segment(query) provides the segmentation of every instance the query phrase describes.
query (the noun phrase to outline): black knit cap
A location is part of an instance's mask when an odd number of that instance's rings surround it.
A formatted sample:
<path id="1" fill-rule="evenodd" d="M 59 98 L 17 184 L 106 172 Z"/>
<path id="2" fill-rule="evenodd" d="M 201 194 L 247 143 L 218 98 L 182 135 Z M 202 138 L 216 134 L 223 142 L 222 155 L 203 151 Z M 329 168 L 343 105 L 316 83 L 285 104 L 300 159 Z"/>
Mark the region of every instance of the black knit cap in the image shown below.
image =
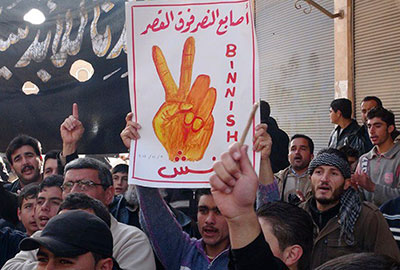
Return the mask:
<path id="1" fill-rule="evenodd" d="M 311 176 L 316 168 L 322 165 L 334 166 L 335 167 L 340 171 L 345 179 L 347 179 L 351 177 L 351 171 L 350 166 L 347 160 L 343 157 L 343 153 L 336 149 L 331 148 L 327 148 L 320 151 L 315 158 L 311 161 L 309 166 L 308 169 L 308 174 Z"/>
<path id="2" fill-rule="evenodd" d="M 40 237 L 35 238 L 31 237 L 23 239 L 20 244 L 20 249 L 25 251 L 37 249 L 41 246 L 44 247 L 50 251 L 56 256 L 61 257 L 75 257 L 90 252 L 112 258 L 113 246 L 113 238 L 110 230 L 105 222 L 95 215 L 81 210 L 69 210 L 71 211 L 54 216 L 47 224 L 42 232 Z"/>

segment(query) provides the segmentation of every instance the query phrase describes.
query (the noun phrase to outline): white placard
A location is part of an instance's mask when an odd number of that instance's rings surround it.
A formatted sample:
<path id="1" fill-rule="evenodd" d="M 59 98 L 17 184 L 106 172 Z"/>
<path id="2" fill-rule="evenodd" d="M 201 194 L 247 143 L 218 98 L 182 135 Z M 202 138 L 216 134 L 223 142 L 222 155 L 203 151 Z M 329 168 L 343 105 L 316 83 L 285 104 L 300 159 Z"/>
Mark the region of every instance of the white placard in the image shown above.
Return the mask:
<path id="1" fill-rule="evenodd" d="M 141 139 L 132 142 L 130 152 L 130 161 L 129 182 L 138 185 L 156 187 L 183 188 L 198 188 L 209 187 L 208 180 L 212 173 L 212 163 L 234 142 L 239 140 L 249 117 L 253 104 L 259 100 L 257 52 L 251 1 L 199 1 L 144 1 L 126 3 L 129 82 L 131 103 L 134 120 L 142 125 L 140 131 Z M 257 112 L 245 143 L 251 146 L 255 124 L 259 122 L 259 116 Z M 254 167 L 258 171 L 259 156 L 249 150 L 249 155 Z"/>

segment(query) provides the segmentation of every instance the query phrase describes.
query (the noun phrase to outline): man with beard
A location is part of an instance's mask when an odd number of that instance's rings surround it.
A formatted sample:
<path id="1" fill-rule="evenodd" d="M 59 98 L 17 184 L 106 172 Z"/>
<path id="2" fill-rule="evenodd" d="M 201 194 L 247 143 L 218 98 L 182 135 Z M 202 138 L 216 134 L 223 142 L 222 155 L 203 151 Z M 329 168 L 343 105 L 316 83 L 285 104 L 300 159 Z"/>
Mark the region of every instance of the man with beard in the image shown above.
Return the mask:
<path id="1" fill-rule="evenodd" d="M 25 185 L 32 183 L 38 183 L 42 181 L 41 169 L 42 163 L 42 152 L 40 142 L 36 139 L 27 135 L 19 135 L 12 140 L 8 146 L 6 151 L 6 155 L 9 162 L 13 171 L 18 177 L 18 179 L 12 183 L 4 186 L 6 190 L 16 193 L 20 191 Z"/>
<path id="2" fill-rule="evenodd" d="M 389 256 L 398 261 L 400 260 L 400 253 L 394 239 L 384 218 L 378 209 L 373 204 L 366 202 L 362 203 L 357 192 L 352 188 L 350 179 L 351 175 L 349 165 L 344 154 L 338 150 L 330 148 L 326 149 L 320 151 L 315 159 L 311 162 L 308 170 L 311 176 L 312 192 L 314 195 L 301 206 L 312 216 L 316 238 L 314 240 L 314 248 L 312 258 L 312 269 L 322 264 L 327 261 L 342 255 L 361 252 L 372 252 Z"/>
<path id="3" fill-rule="evenodd" d="M 342 255 L 361 252 L 372 252 L 389 256 L 398 261 L 400 260 L 400 252 L 384 218 L 377 207 L 370 203 L 361 201 L 358 194 L 351 186 L 351 176 L 350 167 L 345 154 L 336 149 L 331 148 L 321 150 L 311 162 L 308 169 L 311 181 L 312 195 L 306 202 L 300 205 L 304 209 L 311 215 L 314 225 L 314 244 L 311 262 L 311 270 L 327 261 Z M 258 200 L 262 202 L 266 198 L 274 196 L 276 183 L 272 177 L 265 178 L 265 182 L 260 184 L 258 190 Z M 269 146 L 272 142 L 266 138 L 262 151 L 268 153 Z"/>
<path id="4" fill-rule="evenodd" d="M 278 186 L 279 192 L 279 199 L 296 205 L 305 200 L 305 198 L 309 196 L 311 192 L 311 186 L 309 176 L 307 171 L 310 162 L 313 157 L 314 145 L 312 139 L 305 135 L 301 134 L 295 134 L 290 140 L 288 157 L 290 164 L 290 166 L 280 171 L 274 175 L 274 179 Z M 264 184 L 265 178 L 269 177 L 272 172 L 269 155 L 265 155 L 262 150 L 261 154 L 260 173 L 260 182 Z M 261 124 L 256 127 L 255 144 L 256 146 L 262 145 L 265 140 L 263 137 L 270 135 L 266 131 L 266 125 Z"/>

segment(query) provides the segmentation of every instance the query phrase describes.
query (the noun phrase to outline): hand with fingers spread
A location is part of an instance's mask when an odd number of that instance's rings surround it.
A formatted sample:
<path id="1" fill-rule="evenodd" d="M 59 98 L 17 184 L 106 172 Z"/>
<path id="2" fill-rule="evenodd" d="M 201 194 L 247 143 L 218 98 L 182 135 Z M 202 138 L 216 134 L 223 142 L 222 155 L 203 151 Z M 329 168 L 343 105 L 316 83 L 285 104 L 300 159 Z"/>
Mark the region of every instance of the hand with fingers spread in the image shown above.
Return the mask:
<path id="1" fill-rule="evenodd" d="M 64 157 L 71 154 L 75 152 L 77 148 L 77 145 L 83 134 L 85 129 L 84 130 L 83 124 L 79 120 L 79 116 L 78 105 L 74 102 L 72 109 L 72 115 L 68 116 L 60 126 L 60 132 L 63 143 L 63 147 L 62 154 Z"/>
<path id="2" fill-rule="evenodd" d="M 220 161 L 215 162 L 213 167 L 215 174 L 210 177 L 211 190 L 216 204 L 223 215 L 228 219 L 232 219 L 249 214 L 249 212 L 254 211 L 253 207 L 256 197 L 256 193 L 258 185 L 258 178 L 251 164 L 247 154 L 247 146 L 236 143 L 230 147 L 229 151 L 222 154 Z"/>
<path id="3" fill-rule="evenodd" d="M 267 124 L 258 124 L 255 128 L 255 135 L 253 139 L 253 150 L 261 153 L 261 159 L 264 160 L 269 158 L 271 153 L 272 144 L 272 140 L 271 136 L 267 133 L 267 128 L 268 128 Z"/>
<path id="4" fill-rule="evenodd" d="M 153 46 L 152 51 L 153 60 L 159 77 L 165 91 L 165 100 L 154 117 L 153 122 L 153 128 L 157 137 L 168 153 L 169 159 L 175 162 L 181 160 L 197 161 L 202 159 L 213 132 L 214 122 L 212 111 L 215 105 L 216 97 L 216 89 L 210 86 L 210 77 L 207 75 L 199 75 L 191 86 L 192 69 L 194 60 L 195 48 L 195 42 L 193 37 L 189 37 L 186 41 L 183 49 L 179 87 L 176 84 L 170 72 L 163 54 L 161 50 L 158 46 Z"/>
<path id="5" fill-rule="evenodd" d="M 136 140 L 140 138 L 140 136 L 138 130 L 142 127 L 136 122 L 132 121 L 133 117 L 133 113 L 131 112 L 129 113 L 128 113 L 125 119 L 126 121 L 126 125 L 125 127 L 120 134 L 120 136 L 123 142 L 127 149 L 129 149 L 130 148 L 131 140 Z"/>

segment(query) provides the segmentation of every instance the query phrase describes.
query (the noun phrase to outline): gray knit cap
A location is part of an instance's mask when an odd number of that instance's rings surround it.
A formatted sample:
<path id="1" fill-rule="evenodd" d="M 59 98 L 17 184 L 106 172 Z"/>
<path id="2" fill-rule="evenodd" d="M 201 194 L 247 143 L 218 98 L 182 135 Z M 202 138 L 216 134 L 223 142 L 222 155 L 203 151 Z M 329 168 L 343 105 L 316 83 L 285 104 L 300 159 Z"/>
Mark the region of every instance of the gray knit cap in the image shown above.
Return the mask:
<path id="1" fill-rule="evenodd" d="M 324 152 L 322 153 L 317 155 L 311 162 L 309 166 L 308 171 L 309 175 L 311 176 L 314 170 L 318 167 L 322 165 L 333 166 L 337 168 L 342 174 L 345 179 L 350 178 L 351 176 L 351 172 L 349 163 L 345 160 L 337 155 L 333 153 Z"/>

